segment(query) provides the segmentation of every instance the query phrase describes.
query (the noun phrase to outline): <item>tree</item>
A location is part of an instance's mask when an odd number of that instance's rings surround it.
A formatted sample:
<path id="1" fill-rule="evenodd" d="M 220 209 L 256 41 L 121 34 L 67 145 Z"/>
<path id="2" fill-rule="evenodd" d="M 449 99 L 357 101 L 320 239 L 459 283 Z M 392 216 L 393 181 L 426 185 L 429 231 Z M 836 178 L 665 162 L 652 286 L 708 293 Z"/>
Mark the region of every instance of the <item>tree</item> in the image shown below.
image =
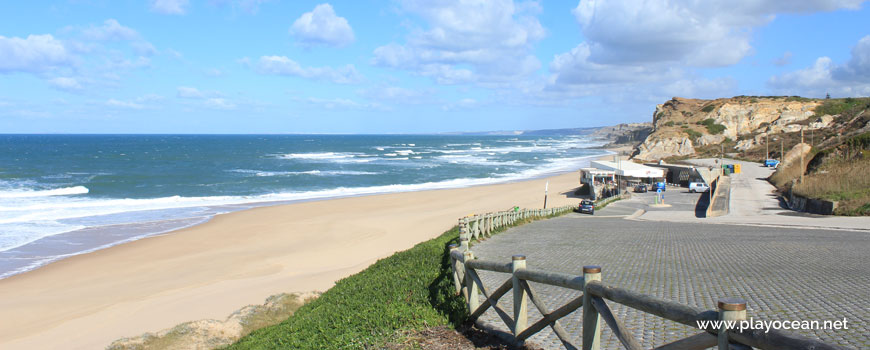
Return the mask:
<path id="1" fill-rule="evenodd" d="M 830 94 L 828 93 L 826 93 L 826 99 L 830 99 Z"/>

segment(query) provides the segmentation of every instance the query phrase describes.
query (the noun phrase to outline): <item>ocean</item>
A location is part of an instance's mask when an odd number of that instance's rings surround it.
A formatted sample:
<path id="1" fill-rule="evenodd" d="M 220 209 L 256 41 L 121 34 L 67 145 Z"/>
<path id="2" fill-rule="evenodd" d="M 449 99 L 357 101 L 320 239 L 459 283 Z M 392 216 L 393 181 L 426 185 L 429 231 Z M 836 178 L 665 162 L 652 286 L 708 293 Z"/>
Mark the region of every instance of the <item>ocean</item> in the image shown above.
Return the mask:
<path id="1" fill-rule="evenodd" d="M 575 136 L 361 135 L 0 135 L 0 278 L 31 270 L 56 260 L 171 231 L 205 222 L 215 215 L 260 206 L 319 199 L 370 194 L 464 187 L 529 179 L 573 170 L 588 164 L 589 160 L 608 152 L 596 148 L 603 142 Z"/>

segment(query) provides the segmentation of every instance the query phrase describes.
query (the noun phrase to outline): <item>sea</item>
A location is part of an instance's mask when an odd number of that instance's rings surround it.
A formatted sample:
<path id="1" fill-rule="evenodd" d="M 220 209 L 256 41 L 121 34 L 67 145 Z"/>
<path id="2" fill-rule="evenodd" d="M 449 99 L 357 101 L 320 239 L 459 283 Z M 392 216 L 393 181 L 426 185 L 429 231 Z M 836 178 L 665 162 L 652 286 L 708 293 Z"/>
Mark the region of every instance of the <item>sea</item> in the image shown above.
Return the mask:
<path id="1" fill-rule="evenodd" d="M 484 135 L 0 135 L 0 278 L 6 278 L 64 258 L 203 223 L 216 215 L 260 206 L 370 194 L 452 188 L 517 181 L 571 171 L 587 165 L 590 160 L 608 152 L 597 148 L 604 142 L 577 135 L 508 135 L 504 136 Z"/>

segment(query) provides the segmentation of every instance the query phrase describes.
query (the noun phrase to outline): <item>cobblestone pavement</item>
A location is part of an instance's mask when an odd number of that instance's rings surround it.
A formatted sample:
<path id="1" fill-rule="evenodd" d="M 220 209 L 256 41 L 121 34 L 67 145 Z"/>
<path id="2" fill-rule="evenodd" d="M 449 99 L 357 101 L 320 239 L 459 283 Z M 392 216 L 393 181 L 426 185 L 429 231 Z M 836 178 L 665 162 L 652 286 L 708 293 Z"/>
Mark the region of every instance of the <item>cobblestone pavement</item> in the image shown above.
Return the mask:
<path id="1" fill-rule="evenodd" d="M 602 265 L 602 279 L 605 283 L 708 310 L 716 309 L 716 299 L 723 297 L 741 297 L 748 301 L 748 316 L 768 320 L 848 320 L 849 330 L 800 330 L 794 332 L 858 349 L 870 348 L 870 258 L 870 234 L 865 232 L 665 222 L 637 221 L 613 217 L 614 213 L 624 214 L 631 211 L 615 206 L 598 211 L 595 216 L 575 214 L 516 227 L 473 246 L 474 255 L 480 259 L 509 263 L 513 254 L 526 254 L 529 268 L 582 275 L 582 265 Z M 612 309 L 646 348 L 663 344 L 700 332 L 692 328 L 610 302 Z M 532 283 L 533 288 L 540 293 L 550 309 L 554 309 L 579 295 L 576 291 Z M 546 348 L 562 348 L 561 344 L 550 329 L 546 328 L 529 340 Z M 577 342 L 580 334 L 580 309 L 560 321 Z M 489 291 L 509 278 L 507 274 L 481 271 L 480 276 Z M 602 349 L 622 348 L 607 326 L 603 325 Z M 507 330 L 494 311 L 489 310 L 482 319 Z M 498 304 L 512 314 L 512 300 L 509 292 Z M 530 324 L 541 316 L 535 307 L 530 303 Z"/>

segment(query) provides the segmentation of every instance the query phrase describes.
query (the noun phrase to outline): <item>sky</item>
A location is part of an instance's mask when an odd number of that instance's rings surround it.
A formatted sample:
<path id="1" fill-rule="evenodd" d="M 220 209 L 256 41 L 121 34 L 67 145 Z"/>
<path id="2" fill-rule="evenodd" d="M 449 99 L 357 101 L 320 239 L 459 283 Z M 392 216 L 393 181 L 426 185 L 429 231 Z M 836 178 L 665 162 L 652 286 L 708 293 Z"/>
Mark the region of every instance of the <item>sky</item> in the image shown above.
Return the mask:
<path id="1" fill-rule="evenodd" d="M 442 0 L 292 1 L 288 0 L 67 0 L 63 1 L 4 1 L 0 6 L 0 133 L 423 133 L 588 127 L 651 121 L 655 106 L 673 97 L 714 98 L 742 95 L 870 96 L 870 5 L 861 0 L 586 0 L 579 1 Z"/>

